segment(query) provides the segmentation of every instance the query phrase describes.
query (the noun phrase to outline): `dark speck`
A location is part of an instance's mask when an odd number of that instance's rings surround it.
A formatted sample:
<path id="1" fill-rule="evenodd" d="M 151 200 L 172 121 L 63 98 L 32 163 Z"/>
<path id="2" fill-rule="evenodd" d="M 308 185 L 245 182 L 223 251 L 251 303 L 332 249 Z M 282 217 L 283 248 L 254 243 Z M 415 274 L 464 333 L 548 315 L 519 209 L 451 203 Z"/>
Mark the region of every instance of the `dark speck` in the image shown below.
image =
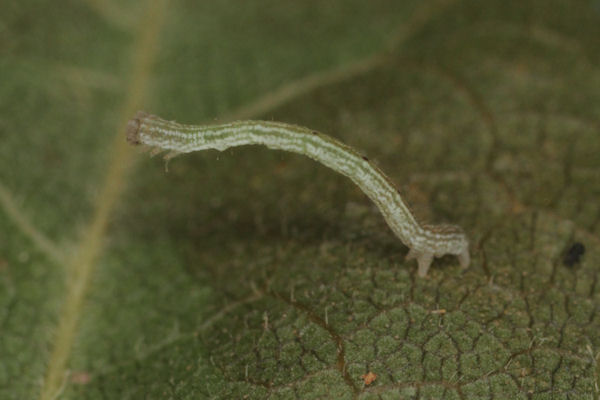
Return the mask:
<path id="1" fill-rule="evenodd" d="M 366 161 L 370 161 L 369 160 L 366 156 L 362 156 L 362 159 Z"/>
<path id="2" fill-rule="evenodd" d="M 314 135 L 318 135 L 318 132 L 316 131 L 312 131 L 313 136 Z"/>
<path id="3" fill-rule="evenodd" d="M 575 242 L 568 250 L 565 255 L 563 261 L 564 265 L 571 267 L 580 262 L 580 258 L 585 252 L 585 248 L 583 244 L 579 242 Z"/>

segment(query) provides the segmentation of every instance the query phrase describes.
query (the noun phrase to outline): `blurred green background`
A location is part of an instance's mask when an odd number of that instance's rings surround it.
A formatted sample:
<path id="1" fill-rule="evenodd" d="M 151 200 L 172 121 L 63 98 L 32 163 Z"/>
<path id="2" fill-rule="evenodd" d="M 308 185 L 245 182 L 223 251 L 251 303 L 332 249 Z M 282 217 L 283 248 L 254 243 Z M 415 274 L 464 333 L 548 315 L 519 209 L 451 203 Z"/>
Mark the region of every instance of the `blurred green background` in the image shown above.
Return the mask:
<path id="1" fill-rule="evenodd" d="M 406 1 L 151 1 L 84 0 L 3 2 L 0 6 L 0 399 L 489 399 L 599 399 L 600 341 L 600 4 L 597 0 L 504 2 L 464 0 Z M 416 278 L 416 263 L 403 261 L 407 252 L 366 197 L 347 179 L 306 158 L 254 146 L 186 155 L 172 160 L 166 173 L 163 160 L 141 155 L 125 143 L 124 125 L 140 109 L 183 122 L 198 123 L 247 118 L 277 120 L 315 128 L 365 152 L 397 183 L 421 221 L 459 223 L 472 239 L 472 267 L 462 272 L 453 256 L 436 260 L 426 279 Z M 579 262 L 569 267 L 562 262 L 566 251 L 578 241 L 587 249 Z M 362 376 L 371 371 L 377 379 L 368 385 Z"/>

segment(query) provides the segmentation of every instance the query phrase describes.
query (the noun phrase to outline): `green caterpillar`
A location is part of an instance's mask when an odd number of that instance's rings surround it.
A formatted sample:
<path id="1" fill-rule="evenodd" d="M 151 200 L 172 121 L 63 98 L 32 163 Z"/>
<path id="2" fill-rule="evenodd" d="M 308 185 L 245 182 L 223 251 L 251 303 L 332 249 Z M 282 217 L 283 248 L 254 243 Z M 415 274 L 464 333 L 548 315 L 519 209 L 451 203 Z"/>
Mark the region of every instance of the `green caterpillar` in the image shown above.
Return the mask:
<path id="1" fill-rule="evenodd" d="M 400 194 L 388 177 L 364 156 L 348 146 L 324 134 L 302 127 L 279 122 L 263 121 L 239 121 L 225 124 L 197 126 L 181 124 L 139 111 L 129 122 L 127 128 L 127 140 L 132 144 L 149 146 L 156 153 L 166 150 L 171 151 L 164 157 L 168 159 L 178 154 L 208 149 L 224 150 L 234 146 L 260 144 L 272 149 L 284 150 L 305 155 L 350 178 L 377 206 L 392 230 L 404 244 L 410 248 L 407 259 L 416 258 L 418 263 L 418 276 L 425 277 L 434 257 L 440 257 L 446 254 L 457 255 L 462 268 L 467 268 L 470 262 L 469 243 L 462 229 L 453 225 L 422 225 L 418 223 L 402 199 Z"/>

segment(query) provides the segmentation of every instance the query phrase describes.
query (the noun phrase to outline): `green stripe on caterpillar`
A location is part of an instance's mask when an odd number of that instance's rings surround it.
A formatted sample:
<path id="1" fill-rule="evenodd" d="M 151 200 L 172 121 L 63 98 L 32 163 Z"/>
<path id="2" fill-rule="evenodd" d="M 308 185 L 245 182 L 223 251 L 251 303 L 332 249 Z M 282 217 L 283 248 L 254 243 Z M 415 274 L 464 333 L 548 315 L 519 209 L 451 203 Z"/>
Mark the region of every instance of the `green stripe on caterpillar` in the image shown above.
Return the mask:
<path id="1" fill-rule="evenodd" d="M 407 259 L 417 258 L 419 276 L 425 277 L 434 258 L 448 254 L 456 255 L 462 267 L 467 268 L 470 262 L 469 243 L 462 229 L 453 225 L 422 225 L 417 222 L 393 183 L 382 171 L 365 157 L 352 148 L 329 136 L 307 128 L 279 122 L 267 121 L 240 121 L 215 125 L 188 125 L 166 120 L 140 111 L 129 122 L 127 128 L 127 140 L 133 145 L 144 145 L 152 148 L 155 154 L 162 151 L 170 151 L 164 158 L 169 159 L 178 154 L 209 149 L 224 150 L 231 147 L 246 145 L 264 145 L 271 149 L 283 150 L 305 155 L 350 178 L 377 206 L 390 228 L 404 244 L 410 248 Z"/>

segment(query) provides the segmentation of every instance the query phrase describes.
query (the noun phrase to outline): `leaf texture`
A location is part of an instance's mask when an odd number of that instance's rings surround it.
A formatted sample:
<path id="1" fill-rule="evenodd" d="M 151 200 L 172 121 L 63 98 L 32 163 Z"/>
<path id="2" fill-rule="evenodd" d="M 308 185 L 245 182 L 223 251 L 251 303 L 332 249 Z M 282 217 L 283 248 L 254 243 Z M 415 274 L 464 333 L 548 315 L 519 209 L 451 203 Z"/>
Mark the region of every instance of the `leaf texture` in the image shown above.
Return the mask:
<path id="1" fill-rule="evenodd" d="M 0 399 L 137 399 L 141 398 L 282 399 L 598 399 L 600 381 L 600 251 L 600 4 L 596 1 L 386 1 L 314 1 L 292 2 L 227 0 L 216 2 L 67 2 L 62 5 L 32 1 L 0 5 L 0 359 Z M 397 182 L 421 221 L 458 223 L 468 232 L 472 245 L 472 266 L 462 272 L 453 256 L 436 260 L 426 279 L 416 278 L 416 265 L 403 259 L 407 251 L 363 194 L 346 179 L 301 156 L 252 147 L 187 155 L 170 161 L 168 174 L 162 160 L 140 156 L 125 145 L 124 123 L 138 108 L 188 123 L 243 118 L 275 119 L 317 129 L 362 150 Z M 586 248 L 577 262 L 564 264 L 564 257 L 575 242 Z M 377 376 L 368 386 L 362 377 L 370 372 Z"/>

